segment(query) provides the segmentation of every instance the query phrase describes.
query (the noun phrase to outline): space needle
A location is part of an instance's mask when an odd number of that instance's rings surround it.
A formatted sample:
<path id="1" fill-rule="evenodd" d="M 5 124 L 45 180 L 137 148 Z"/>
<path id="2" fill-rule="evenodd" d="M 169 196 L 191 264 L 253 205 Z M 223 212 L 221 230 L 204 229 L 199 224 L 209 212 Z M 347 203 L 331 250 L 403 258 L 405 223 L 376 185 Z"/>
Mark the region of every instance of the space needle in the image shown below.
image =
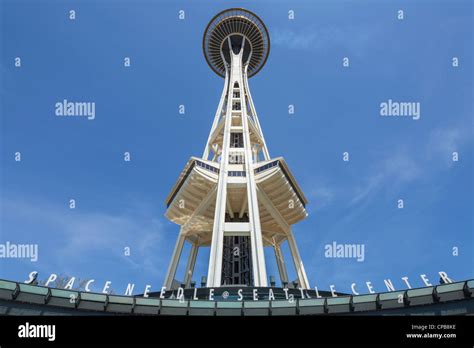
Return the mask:
<path id="1" fill-rule="evenodd" d="M 267 287 L 269 282 L 264 252 L 264 248 L 268 247 L 274 250 L 282 287 L 289 283 L 286 265 L 281 247 L 287 241 L 297 275 L 296 286 L 308 290 L 309 284 L 291 226 L 307 217 L 306 206 L 307 200 L 282 157 L 271 158 L 251 95 L 248 80 L 262 69 L 268 58 L 270 50 L 270 38 L 266 26 L 256 14 L 242 8 L 231 8 L 223 11 L 214 16 L 205 29 L 202 45 L 204 56 L 211 69 L 224 80 L 224 87 L 202 156 L 189 159 L 166 200 L 167 210 L 165 214 L 168 219 L 181 227 L 168 269 L 164 286 L 170 290 L 180 285 L 190 286 L 199 249 L 203 247 L 210 247 L 207 277 L 204 277 L 206 287 L 242 286 Z M 176 280 L 177 269 L 185 243 L 190 243 L 190 251 L 183 279 Z"/>

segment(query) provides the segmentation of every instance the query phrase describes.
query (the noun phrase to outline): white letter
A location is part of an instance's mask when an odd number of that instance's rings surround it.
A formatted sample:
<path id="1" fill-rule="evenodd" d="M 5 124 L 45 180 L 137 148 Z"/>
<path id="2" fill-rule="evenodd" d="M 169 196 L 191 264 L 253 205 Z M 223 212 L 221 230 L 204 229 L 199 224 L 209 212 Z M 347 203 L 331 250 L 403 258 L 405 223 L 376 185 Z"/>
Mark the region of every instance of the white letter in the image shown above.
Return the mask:
<path id="1" fill-rule="evenodd" d="M 107 293 L 107 291 L 111 283 L 111 281 L 106 281 L 105 285 L 104 283 L 104 289 L 103 287 L 102 293 Z"/>
<path id="2" fill-rule="evenodd" d="M 293 104 L 289 104 L 291 105 L 288 105 L 288 114 L 292 115 L 293 113 L 294 115 L 295 110 L 293 109 L 295 109 Z"/>
<path id="3" fill-rule="evenodd" d="M 404 18 L 404 12 L 403 10 L 399 10 L 398 13 L 398 18 L 399 20 L 403 20 Z"/>
<path id="4" fill-rule="evenodd" d="M 305 296 L 302 288 L 299 288 L 301 294 L 301 298 L 304 299 L 305 299 Z"/>
<path id="5" fill-rule="evenodd" d="M 165 297 L 165 295 L 166 287 L 162 287 L 160 293 L 160 299 L 164 299 Z"/>
<path id="6" fill-rule="evenodd" d="M 403 277 L 401 278 L 406 284 L 409 289 L 411 289 L 411 287 L 408 281 L 408 277 L 404 276 L 406 277 Z"/>
<path id="7" fill-rule="evenodd" d="M 440 272 L 438 272 L 438 273 L 442 279 L 445 283 L 452 283 L 453 281 L 449 278 L 448 277 L 446 273 L 442 271 Z"/>
<path id="8" fill-rule="evenodd" d="M 44 286 L 46 286 L 46 287 L 51 283 L 57 279 L 57 275 L 55 274 L 51 274 L 47 281 L 46 282 Z"/>
<path id="9" fill-rule="evenodd" d="M 128 284 L 125 292 L 125 296 L 132 296 L 132 294 L 135 284 L 129 283 Z"/>
<path id="10" fill-rule="evenodd" d="M 395 289 L 391 280 L 389 279 L 384 279 L 385 286 L 386 286 L 388 291 L 395 291 Z"/>
<path id="11" fill-rule="evenodd" d="M 62 116 L 63 114 L 62 110 L 62 106 L 63 104 L 58 102 L 58 103 L 55 104 L 56 109 L 55 112 L 56 116 Z"/>
<path id="12" fill-rule="evenodd" d="M 356 292 L 355 287 L 356 283 L 352 283 L 351 285 L 351 289 L 354 295 L 360 295 L 358 294 L 360 293 Z"/>
<path id="13" fill-rule="evenodd" d="M 369 291 L 371 294 L 375 293 L 375 291 L 373 289 L 372 285 L 370 281 L 366 282 L 367 287 Z"/>
<path id="14" fill-rule="evenodd" d="M 31 271 L 33 272 L 29 273 L 29 279 L 24 282 L 24 283 L 29 284 L 31 284 L 34 280 L 38 273 L 37 271 Z"/>
<path id="15" fill-rule="evenodd" d="M 209 291 L 209 300 L 212 301 L 214 300 L 214 288 L 211 288 Z"/>
<path id="16" fill-rule="evenodd" d="M 238 296 L 238 301 L 242 301 L 243 299 L 242 291 L 244 290 L 240 289 L 238 291 L 239 298 Z"/>
<path id="17" fill-rule="evenodd" d="M 315 290 L 316 296 L 317 298 L 321 298 L 321 297 L 318 290 L 317 286 L 315 286 Z"/>
<path id="18" fill-rule="evenodd" d="M 96 280 L 92 279 L 88 281 L 85 286 L 85 290 L 86 292 L 90 292 L 91 291 L 89 287 L 91 283 L 95 281 Z"/>
<path id="19" fill-rule="evenodd" d="M 332 249 L 330 244 L 326 244 L 328 245 L 325 245 L 325 257 L 327 258 L 331 258 L 332 256 Z"/>
<path id="20" fill-rule="evenodd" d="M 275 300 L 274 294 L 272 289 L 270 287 L 269 292 L 269 300 L 271 301 Z"/>
<path id="21" fill-rule="evenodd" d="M 426 286 L 432 286 L 432 284 L 430 284 L 428 279 L 427 279 L 425 274 L 421 274 L 420 276 L 423 281 L 424 282 Z"/>
<path id="22" fill-rule="evenodd" d="M 48 340 L 50 341 L 54 341 L 55 339 L 55 327 L 57 326 L 53 325 L 48 326 L 50 327 L 50 334 Z"/>
<path id="23" fill-rule="evenodd" d="M 177 297 L 176 295 L 177 299 L 181 302 L 184 302 L 184 289 L 181 287 L 179 287 L 177 293 Z"/>
<path id="24" fill-rule="evenodd" d="M 26 337 L 25 334 L 25 325 L 20 325 L 19 328 L 18 337 L 22 338 Z M 27 323 L 28 325 L 28 322 Z"/>
<path id="25" fill-rule="evenodd" d="M 64 288 L 65 289 L 72 289 L 75 279 L 75 277 L 71 277 L 70 280 L 69 280 Z"/>

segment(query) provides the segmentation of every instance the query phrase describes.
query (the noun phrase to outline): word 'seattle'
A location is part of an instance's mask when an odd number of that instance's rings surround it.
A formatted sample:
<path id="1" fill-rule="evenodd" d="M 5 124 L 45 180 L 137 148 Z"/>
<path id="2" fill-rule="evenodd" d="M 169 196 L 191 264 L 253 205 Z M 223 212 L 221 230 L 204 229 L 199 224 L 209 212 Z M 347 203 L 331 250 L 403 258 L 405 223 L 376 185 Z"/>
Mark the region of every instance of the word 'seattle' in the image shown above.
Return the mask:
<path id="1" fill-rule="evenodd" d="M 264 252 L 264 247 L 273 247 L 282 283 L 288 283 L 288 276 L 280 245 L 287 240 L 296 268 L 300 288 L 309 289 L 309 282 L 290 226 L 306 218 L 306 199 L 283 158 L 271 158 L 266 144 L 249 89 L 248 79 L 260 71 L 268 57 L 270 49 L 269 33 L 259 17 L 245 9 L 230 9 L 219 13 L 209 23 L 203 36 L 203 50 L 207 62 L 214 72 L 224 78 L 224 87 L 202 158 L 191 157 L 166 200 L 167 208 L 166 217 L 181 226 L 180 231 L 165 280 L 166 289 L 177 289 L 181 284 L 190 287 L 199 247 L 210 246 L 210 256 L 206 283 L 207 287 L 217 287 L 231 285 L 266 287 L 268 282 Z M 175 280 L 176 272 L 185 241 L 191 242 L 191 249 L 183 282 Z"/>

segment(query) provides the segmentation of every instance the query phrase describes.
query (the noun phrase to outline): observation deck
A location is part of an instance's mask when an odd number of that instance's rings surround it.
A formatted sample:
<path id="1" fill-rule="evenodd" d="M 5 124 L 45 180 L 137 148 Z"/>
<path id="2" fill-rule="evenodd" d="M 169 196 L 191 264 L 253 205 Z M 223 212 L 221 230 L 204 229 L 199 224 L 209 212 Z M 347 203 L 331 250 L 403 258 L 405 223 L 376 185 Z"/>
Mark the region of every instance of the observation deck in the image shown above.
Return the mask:
<path id="1" fill-rule="evenodd" d="M 248 64 L 247 71 L 248 77 L 251 77 L 260 71 L 265 64 L 269 54 L 270 48 L 270 41 L 268 31 L 262 20 L 255 14 L 247 10 L 239 8 L 233 8 L 222 11 L 212 18 L 205 30 L 203 38 L 203 51 L 207 62 L 213 71 L 221 77 L 225 77 L 225 65 L 230 63 L 230 57 L 229 46 L 226 41 L 230 40 L 232 45 L 240 48 L 243 39 L 244 43 L 243 65 Z"/>

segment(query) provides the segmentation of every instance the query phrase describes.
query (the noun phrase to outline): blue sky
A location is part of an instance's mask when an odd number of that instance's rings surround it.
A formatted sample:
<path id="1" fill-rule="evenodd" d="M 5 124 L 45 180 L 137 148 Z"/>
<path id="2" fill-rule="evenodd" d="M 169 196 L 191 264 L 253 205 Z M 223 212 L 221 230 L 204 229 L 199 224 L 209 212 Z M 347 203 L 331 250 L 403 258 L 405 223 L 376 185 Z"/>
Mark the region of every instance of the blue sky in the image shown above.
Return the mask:
<path id="1" fill-rule="evenodd" d="M 353 281 L 361 292 L 367 292 L 364 283 L 371 280 L 376 291 L 385 291 L 383 279 L 391 278 L 396 288 L 404 288 L 401 277 L 408 276 L 412 286 L 422 286 L 421 273 L 437 284 L 437 271 L 445 271 L 456 280 L 474 278 L 473 79 L 473 1 L 225 1 L 104 1 L 21 1 L 1 0 L 1 110 L 1 172 L 0 243 L 38 243 L 39 261 L 0 259 L 0 278 L 24 281 L 31 270 L 38 270 L 42 279 L 55 272 L 97 281 L 93 290 L 100 291 L 105 281 L 111 279 L 114 292 L 123 293 L 128 282 L 135 282 L 139 291 L 149 283 L 155 291 L 161 287 L 179 228 L 164 218 L 164 200 L 190 155 L 201 156 L 224 82 L 208 68 L 202 53 L 202 34 L 207 23 L 218 11 L 231 7 L 245 7 L 259 15 L 269 28 L 272 46 L 267 64 L 249 83 L 271 156 L 284 156 L 310 202 L 308 219 L 293 227 L 311 285 L 326 289 L 333 283 L 338 291 L 349 291 Z M 407 118 L 384 118 L 379 115 L 379 104 L 389 99 L 421 103 L 421 118 L 417 121 Z M 56 117 L 54 104 L 63 100 L 96 102 L 96 119 Z M 365 260 L 325 258 L 324 246 L 333 242 L 365 244 Z M 194 279 L 207 274 L 208 248 L 200 252 Z M 269 276 L 278 274 L 271 249 L 266 251 Z M 288 266 L 293 266 L 287 247 L 283 248 Z M 123 152 L 130 151 L 132 162 L 123 162 Z M 131 67 L 123 68 L 123 57 L 131 57 Z M 76 20 L 68 20 L 68 10 L 76 10 Z M 76 199 L 77 207 L 72 211 L 68 205 L 70 198 Z M 459 162 L 451 161 L 452 151 L 459 151 Z M 14 67 L 14 57 L 21 57 L 22 68 Z M 343 56 L 351 59 L 349 68 L 342 67 Z M 350 162 L 341 161 L 344 151 L 350 152 Z M 398 9 L 405 11 L 405 20 L 397 20 Z M 397 199 L 404 199 L 405 209 L 397 209 Z M 22 153 L 22 162 L 13 161 L 17 150 Z M 459 67 L 452 68 L 452 57 L 459 57 Z M 288 104 L 295 105 L 295 115 L 288 115 Z M 185 20 L 178 20 L 178 10 L 185 10 Z M 295 10 L 295 20 L 288 20 L 288 10 Z M 185 248 L 180 269 L 181 273 L 188 254 Z M 186 106 L 185 116 L 178 113 L 180 103 Z M 131 256 L 124 256 L 123 248 L 131 247 Z M 290 278 L 295 279 L 294 267 L 289 267 Z M 459 247 L 459 256 L 453 256 L 452 248 Z"/>

